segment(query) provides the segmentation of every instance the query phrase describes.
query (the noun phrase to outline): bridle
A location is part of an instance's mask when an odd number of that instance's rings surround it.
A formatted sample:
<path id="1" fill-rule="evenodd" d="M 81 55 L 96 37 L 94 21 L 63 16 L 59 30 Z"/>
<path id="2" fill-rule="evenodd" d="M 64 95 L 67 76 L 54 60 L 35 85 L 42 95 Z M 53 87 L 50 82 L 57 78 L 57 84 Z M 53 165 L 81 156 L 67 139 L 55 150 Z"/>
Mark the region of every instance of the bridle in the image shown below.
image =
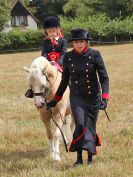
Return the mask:
<path id="1" fill-rule="evenodd" d="M 33 97 L 36 96 L 41 96 L 46 99 L 47 99 L 49 95 L 52 90 L 52 89 L 54 86 L 56 82 L 58 77 L 58 72 L 59 72 L 57 69 L 57 74 L 54 82 L 51 88 L 49 90 L 49 79 L 47 74 L 45 72 L 44 76 L 46 77 L 46 87 L 44 91 L 45 92 L 40 92 L 36 93 L 36 92 L 33 93 Z"/>
<path id="2" fill-rule="evenodd" d="M 54 86 L 58 78 L 58 74 L 59 72 L 57 69 L 57 74 L 54 82 L 51 88 L 49 89 L 48 90 L 49 86 L 48 88 L 49 84 L 49 79 L 47 74 L 45 72 L 44 76 L 46 77 L 46 83 L 47 81 L 46 86 L 46 90 L 45 88 L 44 92 L 37 93 L 33 93 L 33 97 L 36 96 L 41 96 L 45 99 L 45 103 L 47 107 L 47 103 L 48 101 L 47 100 L 49 95 L 52 90 L 52 89 Z M 66 125 L 66 121 L 63 119 L 62 115 L 58 109 L 58 111 L 59 113 L 62 121 L 64 125 L 65 123 Z M 44 107 L 44 104 L 43 105 Z"/>

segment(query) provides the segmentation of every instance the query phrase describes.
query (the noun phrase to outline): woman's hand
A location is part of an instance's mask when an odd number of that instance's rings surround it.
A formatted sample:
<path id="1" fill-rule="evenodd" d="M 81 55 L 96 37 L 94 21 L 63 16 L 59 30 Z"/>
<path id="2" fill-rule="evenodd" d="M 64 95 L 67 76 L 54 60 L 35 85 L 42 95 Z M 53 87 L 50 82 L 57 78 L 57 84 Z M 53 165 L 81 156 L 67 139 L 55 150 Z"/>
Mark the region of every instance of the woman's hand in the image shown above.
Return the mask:
<path id="1" fill-rule="evenodd" d="M 99 109 L 101 110 L 105 110 L 107 107 L 107 106 L 108 102 L 107 104 L 108 100 L 106 99 L 102 99 Z"/>
<path id="2" fill-rule="evenodd" d="M 47 109 L 52 108 L 50 107 L 55 107 L 58 102 L 57 100 L 53 99 L 51 101 L 47 103 Z"/>

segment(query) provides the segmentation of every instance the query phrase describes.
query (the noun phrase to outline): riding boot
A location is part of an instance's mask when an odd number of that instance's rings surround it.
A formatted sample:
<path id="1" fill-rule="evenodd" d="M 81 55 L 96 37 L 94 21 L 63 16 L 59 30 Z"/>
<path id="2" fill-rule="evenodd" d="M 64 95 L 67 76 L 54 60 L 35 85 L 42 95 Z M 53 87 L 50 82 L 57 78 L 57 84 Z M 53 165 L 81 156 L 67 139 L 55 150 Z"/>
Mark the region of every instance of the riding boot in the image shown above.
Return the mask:
<path id="1" fill-rule="evenodd" d="M 77 153 L 77 161 L 75 162 L 73 166 L 75 167 L 83 164 L 82 154 L 82 150 L 78 150 Z"/>
<path id="2" fill-rule="evenodd" d="M 92 157 L 92 156 L 88 151 L 88 159 L 87 162 L 89 166 L 92 162 L 93 160 Z"/>

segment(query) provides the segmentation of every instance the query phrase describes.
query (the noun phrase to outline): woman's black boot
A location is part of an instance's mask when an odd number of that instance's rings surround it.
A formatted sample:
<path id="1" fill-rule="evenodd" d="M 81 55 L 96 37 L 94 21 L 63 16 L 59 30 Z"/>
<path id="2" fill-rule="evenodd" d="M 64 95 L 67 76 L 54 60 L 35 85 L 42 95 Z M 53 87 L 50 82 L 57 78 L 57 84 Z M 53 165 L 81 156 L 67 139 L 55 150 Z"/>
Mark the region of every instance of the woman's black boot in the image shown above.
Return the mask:
<path id="1" fill-rule="evenodd" d="M 88 161 L 87 162 L 89 166 L 92 162 L 94 160 L 92 159 L 92 155 L 88 153 Z"/>
<path id="2" fill-rule="evenodd" d="M 77 161 L 75 162 L 73 166 L 75 167 L 83 164 L 82 154 L 82 150 L 78 150 L 77 153 Z"/>

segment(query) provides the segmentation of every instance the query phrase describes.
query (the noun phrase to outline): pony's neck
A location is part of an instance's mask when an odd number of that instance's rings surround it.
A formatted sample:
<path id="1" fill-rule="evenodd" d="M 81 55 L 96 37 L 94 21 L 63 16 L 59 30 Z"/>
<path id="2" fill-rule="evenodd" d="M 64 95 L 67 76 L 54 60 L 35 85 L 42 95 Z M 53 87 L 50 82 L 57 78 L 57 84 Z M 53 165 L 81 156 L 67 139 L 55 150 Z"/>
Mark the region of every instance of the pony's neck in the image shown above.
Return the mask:
<path id="1" fill-rule="evenodd" d="M 49 64 L 46 70 L 47 75 L 48 75 L 50 85 L 54 85 L 52 84 L 54 83 L 58 73 L 59 76 L 59 73 L 55 67 L 50 64 L 50 66 Z"/>

